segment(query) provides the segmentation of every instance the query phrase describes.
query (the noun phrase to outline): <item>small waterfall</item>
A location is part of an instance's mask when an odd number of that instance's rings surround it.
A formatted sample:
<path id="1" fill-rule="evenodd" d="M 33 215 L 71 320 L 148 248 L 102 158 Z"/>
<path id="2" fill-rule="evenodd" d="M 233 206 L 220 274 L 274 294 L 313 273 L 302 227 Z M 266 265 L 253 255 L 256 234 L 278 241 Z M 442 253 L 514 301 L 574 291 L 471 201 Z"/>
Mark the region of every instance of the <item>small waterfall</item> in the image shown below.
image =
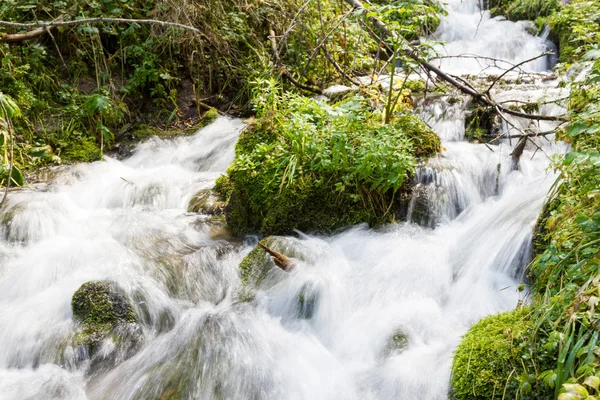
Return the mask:
<path id="1" fill-rule="evenodd" d="M 0 399 L 159 399 L 184 397 L 191 399 L 322 400 L 447 399 L 452 351 L 466 330 L 483 316 L 513 308 L 522 297 L 517 289 L 530 252 L 531 231 L 554 176 L 548 171 L 549 155 L 566 149 L 543 138 L 524 150 L 519 167 L 513 169 L 509 139 L 486 146 L 464 141 L 465 99 L 424 99 L 417 110 L 442 138 L 444 151 L 419 168 L 417 192 L 410 207 L 412 222 L 395 224 L 376 230 L 360 225 L 333 236 L 300 236 L 292 242 L 307 256 L 290 274 L 274 270 L 250 303 L 239 298 L 238 262 L 252 249 L 249 243 L 211 239 L 209 225 L 202 217 L 185 212 L 195 191 L 211 187 L 233 158 L 234 145 L 243 123 L 223 117 L 194 135 L 170 140 L 152 139 L 138 146 L 131 158 L 75 166 L 42 189 L 12 193 L 0 212 Z M 114 367 L 92 370 L 72 343 L 71 296 L 83 282 L 103 279 L 116 280 L 133 302 L 135 313 L 140 315 L 144 341 L 136 355 L 122 354 Z M 476 54 L 515 63 L 532 57 L 544 50 L 543 39 L 528 35 L 525 24 L 493 19 L 473 0 L 452 0 L 436 36 L 448 42 L 444 55 Z M 439 59 L 442 68 L 455 73 L 477 73 L 494 67 L 489 59 Z M 505 94 L 508 99 L 524 99 L 536 94 L 531 89 Z M 546 69 L 541 61 L 527 65 L 533 72 Z M 299 299 L 310 303 L 310 311 L 299 312 Z M 511 124 L 529 128 L 528 121 L 511 118 Z M 548 105 L 539 111 L 550 115 L 560 110 Z M 108 351 L 117 345 L 108 339 L 101 348 Z M 553 127 L 548 123 L 535 127 L 543 131 Z"/>

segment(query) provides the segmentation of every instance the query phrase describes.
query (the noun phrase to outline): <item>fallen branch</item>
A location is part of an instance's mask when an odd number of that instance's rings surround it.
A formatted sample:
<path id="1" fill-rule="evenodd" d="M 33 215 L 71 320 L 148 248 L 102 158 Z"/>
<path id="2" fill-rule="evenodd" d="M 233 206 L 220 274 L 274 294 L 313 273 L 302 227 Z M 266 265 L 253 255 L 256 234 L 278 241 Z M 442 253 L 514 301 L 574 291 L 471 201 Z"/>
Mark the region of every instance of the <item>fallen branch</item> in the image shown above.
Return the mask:
<path id="1" fill-rule="evenodd" d="M 567 118 L 563 116 L 532 115 L 512 110 L 496 103 L 488 96 L 472 88 L 458 82 L 455 78 L 444 72 L 439 68 L 423 59 L 417 51 L 412 47 L 406 41 L 402 39 L 403 43 L 401 51 L 407 56 L 422 65 L 425 69 L 434 73 L 440 78 L 458 89 L 463 93 L 472 97 L 481 104 L 499 109 L 504 112 L 511 115 L 528 119 L 538 120 L 559 121 L 563 121 Z M 375 17 L 369 16 L 369 21 L 385 36 L 398 39 L 399 37 L 394 32 L 390 31 L 384 23 Z M 359 12 L 367 15 L 367 11 L 359 0 L 343 0 L 353 7 Z"/>
<path id="2" fill-rule="evenodd" d="M 139 24 L 166 26 L 175 27 L 195 32 L 195 33 L 202 34 L 201 30 L 191 26 L 173 22 L 148 19 L 136 19 L 114 18 L 96 17 L 98 18 L 91 18 L 63 21 L 58 19 L 51 21 L 41 21 L 30 23 L 21 23 L 6 21 L 0 21 L 0 26 L 15 28 L 27 29 L 36 28 L 29 32 L 12 34 L 4 34 L 0 33 L 0 42 L 15 43 L 24 41 L 34 39 L 47 33 L 49 29 L 62 26 L 74 26 L 89 23 L 116 23 Z"/>
<path id="3" fill-rule="evenodd" d="M 295 268 L 296 264 L 294 261 L 282 254 L 271 249 L 262 243 L 260 242 L 257 244 L 268 253 L 272 258 L 276 266 L 287 272 L 289 272 Z"/>

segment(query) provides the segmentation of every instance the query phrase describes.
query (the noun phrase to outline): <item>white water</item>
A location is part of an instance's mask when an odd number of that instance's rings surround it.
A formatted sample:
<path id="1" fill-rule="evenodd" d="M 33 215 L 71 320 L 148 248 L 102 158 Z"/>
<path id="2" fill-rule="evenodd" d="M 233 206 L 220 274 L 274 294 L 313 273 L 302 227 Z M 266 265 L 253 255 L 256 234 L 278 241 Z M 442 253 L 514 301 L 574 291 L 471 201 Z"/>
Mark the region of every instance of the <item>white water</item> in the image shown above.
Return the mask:
<path id="1" fill-rule="evenodd" d="M 479 2 L 471 0 L 446 0 L 448 14 L 441 22 L 433 37 L 447 44 L 436 48 L 440 59 L 437 64 L 446 72 L 462 74 L 466 73 L 475 74 L 499 74 L 511 66 L 535 57 L 552 49 L 546 38 L 531 36 L 527 30 L 535 30 L 535 25 L 530 21 L 511 22 L 506 20 L 502 17 L 490 18 L 489 11 L 480 9 Z M 523 70 L 536 72 L 545 71 L 550 67 L 551 57 L 543 57 L 522 66 Z M 458 56 L 468 56 L 468 58 L 454 58 Z"/>
<path id="2" fill-rule="evenodd" d="M 412 216 L 424 205 L 430 229 L 413 224 L 395 224 L 378 231 L 360 226 L 330 237 L 301 236 L 294 242 L 310 259 L 288 274 L 276 269 L 251 303 L 237 301 L 239 260 L 251 249 L 252 237 L 245 243 L 211 240 L 211 226 L 204 217 L 184 212 L 194 192 L 209 187 L 233 158 L 233 145 L 242 123 L 222 118 L 196 135 L 170 141 L 152 140 L 139 146 L 132 158 L 80 165 L 58 178 L 44 191 L 25 191 L 11 194 L 0 214 L 0 352 L 0 399 L 162 399 L 179 392 L 192 399 L 409 399 L 447 399 L 452 351 L 469 326 L 484 316 L 512 308 L 517 304 L 522 270 L 527 262 L 532 227 L 554 176 L 546 174 L 548 159 L 541 153 L 526 148 L 517 171 L 512 168 L 510 143 L 487 147 L 463 142 L 464 104 L 449 106 L 441 99 L 421 108 L 421 114 L 443 138 L 445 151 L 420 169 L 418 178 L 425 197 L 414 200 Z M 144 343 L 135 355 L 116 351 L 117 366 L 93 369 L 72 342 L 71 296 L 83 282 L 102 279 L 116 280 L 132 300 L 144 334 Z M 467 46 L 470 53 L 487 48 L 483 38 L 464 42 L 457 34 L 456 13 L 479 19 L 475 2 L 456 3 L 438 33 L 454 40 L 447 48 Z M 497 22 L 484 18 L 477 30 L 484 38 L 495 36 L 501 50 L 511 46 L 513 36 L 534 43 L 538 40 L 524 34 L 521 26 L 503 21 L 501 36 Z M 310 318 L 299 316 L 297 302 L 300 294 L 317 298 Z M 387 350 L 391 337 L 400 329 L 409 341 L 404 350 Z M 534 56 L 538 47 L 525 45 L 514 59 Z M 454 66 L 466 73 L 478 68 L 473 60 Z M 110 354 L 116 345 L 107 340 L 101 354 Z M 559 146 L 544 144 L 546 154 L 561 150 Z"/>

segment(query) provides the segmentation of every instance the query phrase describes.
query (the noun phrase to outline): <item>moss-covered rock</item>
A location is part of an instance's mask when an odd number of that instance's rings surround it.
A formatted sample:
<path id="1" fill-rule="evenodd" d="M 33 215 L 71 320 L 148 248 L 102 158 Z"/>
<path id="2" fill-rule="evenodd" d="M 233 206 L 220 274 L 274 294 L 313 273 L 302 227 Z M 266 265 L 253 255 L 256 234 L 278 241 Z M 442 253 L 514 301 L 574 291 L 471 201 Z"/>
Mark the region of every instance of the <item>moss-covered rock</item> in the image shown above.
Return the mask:
<path id="1" fill-rule="evenodd" d="M 228 170 L 228 182 L 223 178 L 218 186 L 227 189 L 220 193 L 229 197 L 225 213 L 228 224 L 234 234 L 259 233 L 263 235 L 279 235 L 292 233 L 294 229 L 327 233 L 346 226 L 367 222 L 374 225 L 402 218 L 406 213 L 406 203 L 418 160 L 436 154 L 440 148 L 440 140 L 430 128 L 413 114 L 400 113 L 388 124 L 382 124 L 381 110 L 372 110 L 369 100 L 356 96 L 333 105 L 323 104 L 316 100 L 296 97 L 285 98 L 286 106 L 277 112 L 268 111 L 241 134 L 236 147 L 236 158 Z"/>
<path id="2" fill-rule="evenodd" d="M 203 189 L 196 194 L 190 201 L 188 207 L 188 212 L 202 213 L 208 215 L 222 215 L 225 207 L 226 203 L 223 197 L 211 189 Z"/>
<path id="3" fill-rule="evenodd" d="M 387 344 L 383 352 L 385 356 L 390 356 L 396 354 L 398 354 L 407 349 L 409 341 L 407 336 L 400 328 L 393 333 L 389 339 Z"/>
<path id="4" fill-rule="evenodd" d="M 66 161 L 89 162 L 100 160 L 101 156 L 100 148 L 94 138 L 83 136 L 75 136 L 68 141 L 62 150 L 60 157 Z"/>
<path id="5" fill-rule="evenodd" d="M 79 329 L 75 336 L 75 344 L 83 349 L 84 353 L 96 363 L 109 364 L 114 363 L 118 353 L 125 354 L 130 354 L 140 345 L 142 338 L 141 328 L 137 323 L 136 316 L 130 303 L 124 292 L 116 283 L 109 281 L 92 281 L 83 284 L 73 295 L 71 304 L 74 320 L 80 323 Z M 112 340 L 116 345 L 111 354 L 105 354 L 99 359 L 95 357 L 100 346 L 107 339 Z"/>
<path id="6" fill-rule="evenodd" d="M 534 325 L 529 307 L 526 307 L 487 317 L 471 327 L 456 350 L 453 363 L 451 383 L 453 399 L 459 400 L 490 399 L 496 398 L 547 399 L 552 398 L 552 391 L 536 379 L 536 374 L 548 368 L 547 359 L 538 352 L 536 360 L 532 358 L 533 345 L 531 341 Z"/>

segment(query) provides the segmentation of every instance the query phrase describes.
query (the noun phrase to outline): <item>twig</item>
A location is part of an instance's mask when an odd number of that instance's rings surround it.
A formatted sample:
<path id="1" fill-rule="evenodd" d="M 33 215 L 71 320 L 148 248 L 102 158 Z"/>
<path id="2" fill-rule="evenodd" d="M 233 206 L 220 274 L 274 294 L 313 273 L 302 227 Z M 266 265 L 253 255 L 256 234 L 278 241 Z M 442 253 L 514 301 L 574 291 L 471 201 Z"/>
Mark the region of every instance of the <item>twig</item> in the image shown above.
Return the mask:
<path id="1" fill-rule="evenodd" d="M 289 35 L 298 18 L 304 10 L 311 0 L 307 0 L 299 9 L 298 11 L 288 26 L 281 39 L 281 41 L 279 47 L 277 51 L 279 56 L 280 55 L 286 42 Z"/>
<path id="2" fill-rule="evenodd" d="M 346 73 L 338 63 L 334 60 L 332 56 L 327 49 L 326 46 L 322 46 L 321 49 L 328 60 L 341 75 L 346 79 L 353 84 L 360 87 L 361 83 L 360 82 L 354 79 Z"/>
<path id="3" fill-rule="evenodd" d="M 527 60 L 521 62 L 513 66 L 505 71 L 499 76 L 495 79 L 485 92 L 485 93 L 489 94 L 494 85 L 507 74 L 511 71 L 525 64 L 540 58 L 548 55 L 552 53 L 549 52 L 545 52 L 538 55 Z"/>
<path id="4" fill-rule="evenodd" d="M 271 47 L 275 63 L 278 69 L 278 73 L 283 76 L 288 80 L 294 85 L 299 88 L 305 90 L 318 94 L 322 94 L 322 89 L 303 84 L 297 81 L 289 72 L 283 64 L 279 56 L 277 48 L 276 36 L 273 29 L 269 29 L 269 38 L 271 43 Z"/>
<path id="5" fill-rule="evenodd" d="M 49 27 L 46 27 L 45 29 L 52 40 L 53 43 L 65 70 L 66 71 L 68 71 L 68 67 L 64 59 L 57 43 L 55 39 L 53 34 L 51 32 Z"/>
<path id="6" fill-rule="evenodd" d="M 335 32 L 341 23 L 351 14 L 352 10 L 350 10 L 342 16 L 342 18 L 336 24 L 321 40 L 313 50 L 307 60 L 306 65 L 303 70 L 306 71 L 307 66 L 308 66 L 322 45 L 326 42 L 333 32 Z"/>

